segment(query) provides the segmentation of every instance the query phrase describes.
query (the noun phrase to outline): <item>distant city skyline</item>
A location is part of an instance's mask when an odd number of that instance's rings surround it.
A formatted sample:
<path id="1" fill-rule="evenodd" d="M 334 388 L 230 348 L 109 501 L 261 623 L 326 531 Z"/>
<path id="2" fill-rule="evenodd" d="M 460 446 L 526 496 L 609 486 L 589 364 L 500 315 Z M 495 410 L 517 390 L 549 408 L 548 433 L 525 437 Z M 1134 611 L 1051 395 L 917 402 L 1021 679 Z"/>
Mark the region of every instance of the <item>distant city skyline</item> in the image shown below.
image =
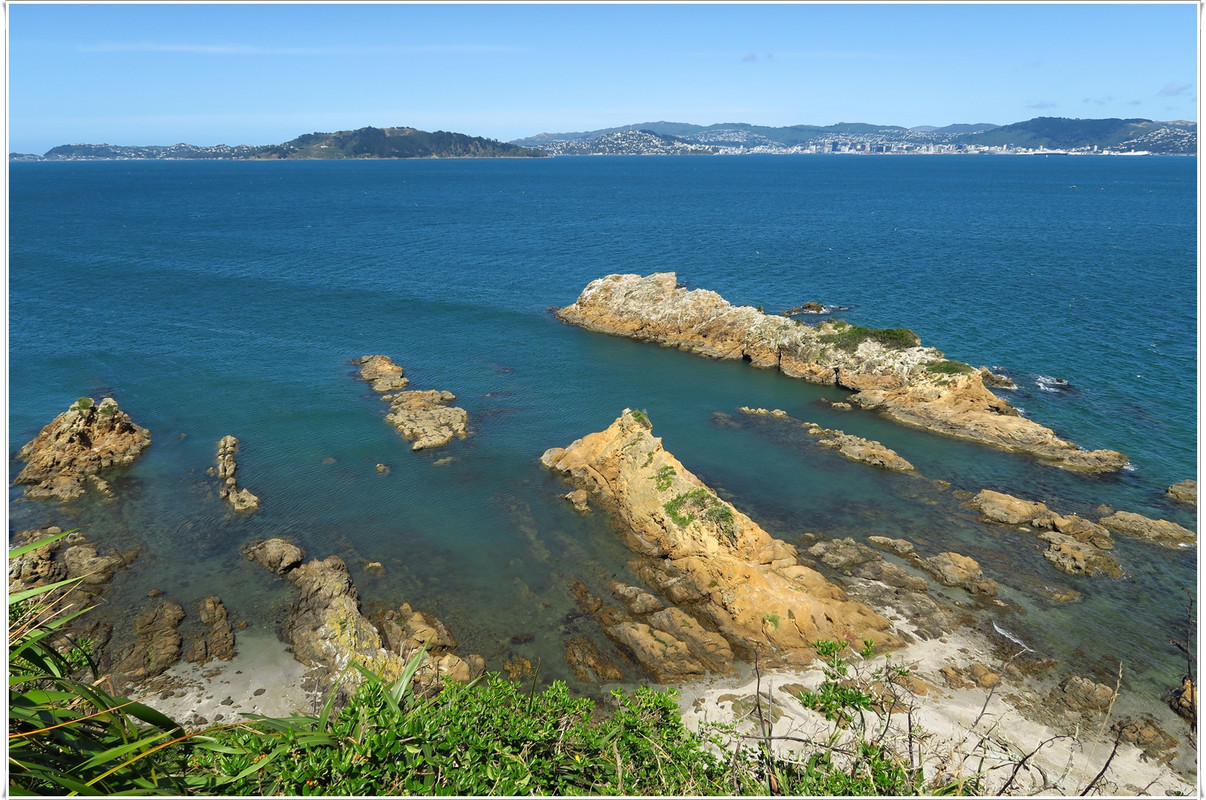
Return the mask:
<path id="1" fill-rule="evenodd" d="M 396 126 L 453 131 L 508 141 L 546 132 L 584 131 L 661 120 L 701 124 L 741 122 L 772 126 L 853 122 L 906 126 L 1017 122 L 1039 116 L 1198 121 L 1198 5 L 1192 2 L 1113 4 L 808 3 L 532 4 L 44 4 L 13 2 L 7 6 L 8 150 L 35 154 L 66 143 L 239 145 L 279 143 L 308 132 Z"/>

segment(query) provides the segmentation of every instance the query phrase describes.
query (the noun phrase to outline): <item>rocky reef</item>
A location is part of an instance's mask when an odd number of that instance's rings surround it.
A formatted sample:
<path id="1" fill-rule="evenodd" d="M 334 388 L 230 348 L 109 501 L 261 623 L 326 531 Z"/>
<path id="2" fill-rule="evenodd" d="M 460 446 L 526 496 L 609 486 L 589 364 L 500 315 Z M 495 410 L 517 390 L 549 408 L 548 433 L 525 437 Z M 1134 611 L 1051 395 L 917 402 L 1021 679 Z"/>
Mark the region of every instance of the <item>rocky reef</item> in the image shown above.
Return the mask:
<path id="1" fill-rule="evenodd" d="M 401 676 L 409 660 L 423 648 L 420 665 L 414 679 L 417 691 L 428 692 L 438 691 L 443 677 L 465 683 L 484 672 L 484 660 L 475 654 L 463 659 L 452 652 L 458 646 L 441 622 L 406 605 L 375 614 L 372 620 L 362 612 L 360 600 L 345 563 L 336 556 L 304 562 L 304 552 L 287 540 L 277 538 L 251 543 L 242 549 L 245 556 L 294 584 L 295 594 L 285 626 L 296 660 L 317 670 L 321 687 L 331 688 L 342 674 L 345 687 L 354 687 L 361 681 L 360 673 L 347 667 L 355 662 L 390 682 Z"/>
<path id="2" fill-rule="evenodd" d="M 412 443 L 412 449 L 416 451 L 447 444 L 455 438 L 463 439 L 467 438 L 467 411 L 447 404 L 457 399 L 453 392 L 437 390 L 417 391 L 400 391 L 411 383 L 403 374 L 403 369 L 385 355 L 363 356 L 353 362 L 361 365 L 360 377 L 372 386 L 373 390 L 383 395 L 382 399 L 390 403 L 390 410 L 385 419 Z"/>
<path id="3" fill-rule="evenodd" d="M 1166 495 L 1170 498 L 1179 502 L 1197 506 L 1197 501 L 1198 489 L 1196 480 L 1189 479 L 1173 484 L 1167 488 Z"/>
<path id="4" fill-rule="evenodd" d="M 237 483 L 237 464 L 235 458 L 238 448 L 238 439 L 230 434 L 221 439 L 218 446 L 217 465 L 212 471 L 221 481 L 218 495 L 228 501 L 237 512 L 250 512 L 260 510 L 260 499 L 245 488 L 239 489 Z"/>
<path id="5" fill-rule="evenodd" d="M 881 468 L 904 472 L 915 472 L 913 465 L 893 450 L 878 442 L 849 434 L 839 430 L 825 428 L 814 423 L 803 421 L 802 425 L 813 438 L 822 446 L 836 450 L 848 459 L 861 462 Z M 777 419 L 788 420 L 792 418 L 780 409 L 771 410 L 742 407 L 738 410 L 746 414 L 770 416 Z"/>
<path id="6" fill-rule="evenodd" d="M 98 474 L 108 468 L 131 464 L 150 443 L 150 433 L 132 422 L 128 414 L 120 410 L 116 401 L 106 396 L 99 404 L 87 397 L 82 397 L 42 429 L 37 436 L 18 451 L 17 458 L 27 463 L 14 482 L 25 485 L 26 497 L 65 501 L 83 496 L 90 481 L 103 494 L 110 494 L 108 485 Z"/>
<path id="7" fill-rule="evenodd" d="M 661 665 L 652 671 L 693 674 L 725 663 L 727 650 L 747 658 L 757 653 L 763 663 L 807 663 L 813 656 L 812 643 L 824 637 L 858 643 L 870 639 L 886 650 L 904 643 L 886 618 L 852 598 L 814 569 L 800 563 L 796 547 L 768 535 L 759 525 L 721 498 L 663 448 L 645 415 L 627 409 L 604 431 L 588 435 L 565 448 L 553 448 L 542 454 L 543 465 L 566 476 L 612 516 L 627 547 L 644 557 L 633 566 L 644 581 L 684 615 L 669 611 L 662 620 L 651 618 L 664 610 L 643 602 L 635 620 L 613 615 L 601 622 L 607 632 L 647 665 L 678 661 L 673 670 Z M 620 587 L 618 597 L 629 591 Z"/>
<path id="8" fill-rule="evenodd" d="M 1066 573 L 1092 575 L 1100 574 L 1114 578 L 1121 578 L 1124 572 L 1116 559 L 1107 552 L 1114 549 L 1113 539 L 1106 528 L 1075 515 L 1058 515 L 1042 502 L 1024 500 L 1007 494 L 990 490 L 983 490 L 967 502 L 969 506 L 978 510 L 986 521 L 1004 525 L 1019 526 L 1038 531 L 1038 537 L 1048 545 L 1043 555 L 1057 568 Z"/>
<path id="9" fill-rule="evenodd" d="M 1118 511 L 1100 519 L 1100 524 L 1117 534 L 1143 539 L 1168 547 L 1183 547 L 1196 546 L 1197 535 L 1179 524 L 1166 520 L 1155 520 L 1133 512 Z"/>
<path id="10" fill-rule="evenodd" d="M 651 341 L 718 359 L 742 359 L 758 367 L 778 369 L 786 375 L 853 391 L 849 400 L 867 409 L 877 409 L 898 422 L 1028 455 L 1067 469 L 1096 472 L 1119 469 L 1129 463 L 1123 454 L 1108 450 L 1087 451 L 1059 438 L 1050 430 L 1019 415 L 1015 408 L 986 388 L 982 373 L 965 364 L 945 359 L 939 350 L 921 346 L 917 336 L 906 329 L 872 330 L 837 321 L 812 326 L 745 306 L 733 306 L 714 291 L 679 289 L 675 272 L 613 275 L 592 281 L 573 304 L 554 311 L 560 320 L 595 331 Z"/>

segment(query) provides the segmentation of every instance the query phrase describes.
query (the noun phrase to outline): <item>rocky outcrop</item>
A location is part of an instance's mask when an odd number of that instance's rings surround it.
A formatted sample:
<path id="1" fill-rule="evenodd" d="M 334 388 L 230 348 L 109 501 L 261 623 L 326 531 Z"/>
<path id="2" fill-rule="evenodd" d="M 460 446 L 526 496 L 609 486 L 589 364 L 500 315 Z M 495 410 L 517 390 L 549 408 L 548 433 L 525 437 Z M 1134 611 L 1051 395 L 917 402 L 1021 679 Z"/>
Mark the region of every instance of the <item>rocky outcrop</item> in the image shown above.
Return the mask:
<path id="1" fill-rule="evenodd" d="M 150 443 L 150 432 L 131 421 L 129 415 L 119 409 L 117 402 L 111 398 L 105 398 L 98 404 L 88 397 L 82 397 L 45 427 L 37 436 L 18 451 L 17 458 L 27 463 L 14 482 L 26 485 L 25 495 L 32 498 L 71 500 L 84 494 L 89 482 L 104 493 L 109 494 L 108 484 L 98 476 L 102 471 L 132 463 Z"/>
<path id="2" fill-rule="evenodd" d="M 114 669 L 120 681 L 134 683 L 158 676 L 181 660 L 183 638 L 177 629 L 186 615 L 178 602 L 166 599 L 157 605 L 139 614 L 134 623 L 136 641 L 121 654 Z"/>
<path id="3" fill-rule="evenodd" d="M 399 679 L 411 657 L 421 659 L 412 684 L 417 692 L 438 692 L 443 676 L 465 683 L 484 672 L 484 659 L 475 655 L 463 659 L 450 651 L 457 645 L 440 622 L 405 605 L 398 610 L 378 613 L 376 624 L 362 613 L 360 600 L 345 563 L 336 556 L 297 565 L 301 551 L 285 540 L 271 539 L 244 549 L 245 555 L 277 572 L 294 585 L 295 593 L 286 627 L 296 660 L 319 670 L 321 682 L 329 688 L 342 673 L 345 686 L 353 687 L 362 680 L 359 671 L 346 669 L 350 663 L 357 663 L 389 682 Z"/>
<path id="4" fill-rule="evenodd" d="M 280 538 L 271 539 L 252 542 L 244 546 L 241 551 L 247 558 L 279 575 L 283 575 L 301 564 L 304 559 L 304 551 L 291 542 Z"/>
<path id="5" fill-rule="evenodd" d="M 141 546 L 126 552 L 103 552 L 101 548 L 87 542 L 81 533 L 73 532 L 57 540 L 50 542 L 9 560 L 9 590 L 15 591 L 42 586 L 71 578 L 78 578 L 84 586 L 93 588 L 110 582 L 116 571 L 132 562 L 140 554 Z M 56 525 L 41 529 L 19 532 L 17 539 L 27 542 L 48 539 L 63 533 Z"/>
<path id="6" fill-rule="evenodd" d="M 1173 711 L 1196 726 L 1197 712 L 1198 705 L 1196 684 L 1193 678 L 1185 675 L 1181 686 L 1170 693 L 1168 697 L 1169 706 Z"/>
<path id="7" fill-rule="evenodd" d="M 940 583 L 947 586 L 963 588 L 972 593 L 991 597 L 997 594 L 998 587 L 995 581 L 984 576 L 979 563 L 970 557 L 951 552 L 945 552 L 928 558 L 920 559 L 916 563 L 932 575 Z"/>
<path id="8" fill-rule="evenodd" d="M 822 446 L 836 450 L 846 458 L 882 468 L 905 472 L 914 472 L 913 465 L 894 451 L 878 442 L 847 434 L 840 430 L 828 429 L 807 421 L 799 421 L 809 434 Z M 760 408 L 751 408 L 743 406 L 739 410 L 747 415 L 766 416 L 783 420 L 794 420 L 788 414 L 780 409 L 769 410 Z"/>
<path id="9" fill-rule="evenodd" d="M 1196 480 L 1184 480 L 1169 486 L 1166 491 L 1166 495 L 1170 498 L 1177 501 L 1197 506 L 1198 489 Z"/>
<path id="10" fill-rule="evenodd" d="M 733 660 L 733 652 L 725 638 L 707 627 L 696 617 L 676 607 L 667 607 L 660 599 L 638 587 L 612 582 L 612 593 L 625 606 L 621 609 L 609 604 L 592 594 L 579 580 L 571 589 L 583 611 L 598 623 L 607 637 L 638 664 L 645 673 L 658 682 L 669 683 L 712 672 L 727 671 Z"/>
<path id="11" fill-rule="evenodd" d="M 1055 567 L 1069 574 L 1102 575 L 1114 578 L 1121 578 L 1124 572 L 1115 558 L 1106 551 L 1114 549 L 1112 537 L 1106 528 L 1075 515 L 1060 516 L 1041 502 L 1029 501 L 991 490 L 982 490 L 966 504 L 979 511 L 986 521 L 1013 526 L 1023 526 L 1040 531 L 1037 537 L 1048 545 L 1043 554 Z"/>
<path id="12" fill-rule="evenodd" d="M 778 369 L 786 375 L 852 390 L 850 400 L 865 408 L 878 409 L 898 422 L 1024 454 L 1073 470 L 1100 471 L 1121 469 L 1128 461 L 1122 454 L 1107 450 L 1085 451 L 1055 436 L 1052 431 L 1018 415 L 1016 409 L 987 389 L 982 374 L 969 366 L 944 359 L 940 350 L 920 346 L 915 335 L 904 329 L 875 331 L 828 320 L 814 327 L 746 306 L 734 307 L 713 291 L 678 288 L 675 272 L 648 275 L 611 275 L 591 282 L 574 303 L 555 312 L 560 320 L 591 330 L 656 342 L 714 358 L 747 360 L 754 366 Z"/>
<path id="13" fill-rule="evenodd" d="M 219 496 L 227 500 L 237 512 L 252 512 L 260 509 L 260 499 L 245 488 L 239 489 L 237 485 L 237 464 L 235 458 L 238 448 L 238 438 L 228 434 L 219 441 L 216 467 L 211 469 L 211 473 L 216 475 L 220 481 Z"/>
<path id="14" fill-rule="evenodd" d="M 1099 523 L 1114 533 L 1148 540 L 1166 547 L 1176 547 L 1195 546 L 1197 541 L 1196 534 L 1180 525 L 1166 520 L 1154 520 L 1133 512 L 1118 511 L 1101 519 Z"/>
<path id="15" fill-rule="evenodd" d="M 185 657 L 186 661 L 202 664 L 214 660 L 232 660 L 236 654 L 234 632 L 225 607 L 218 596 L 209 596 L 198 602 L 198 616 L 205 630 L 202 634 L 194 639 Z"/>
<path id="16" fill-rule="evenodd" d="M 746 656 L 758 651 L 765 662 L 806 663 L 813 657 L 811 643 L 823 637 L 858 642 L 870 638 L 887 650 L 902 644 L 889 622 L 864 604 L 854 601 L 817 571 L 799 563 L 795 547 L 771 537 L 751 519 L 720 498 L 689 471 L 654 438 L 646 416 L 627 410 L 606 430 L 586 436 L 565 448 L 553 448 L 543 454 L 542 464 L 570 478 L 621 523 L 618 530 L 629 548 L 645 557 L 636 566 L 636 571 L 653 590 L 722 636 L 734 652 Z"/>
<path id="17" fill-rule="evenodd" d="M 402 375 L 402 368 L 383 355 L 363 356 L 354 362 L 362 365 L 361 377 L 370 383 L 374 390 L 383 394 L 382 400 L 390 402 L 390 410 L 385 418 L 412 444 L 412 450 L 421 450 L 446 445 L 455 438 L 463 439 L 467 437 L 467 412 L 462 408 L 446 405 L 457 398 L 452 392 L 437 390 L 415 391 L 399 391 L 395 394 L 387 394 L 409 385 L 410 381 Z"/>
<path id="18" fill-rule="evenodd" d="M 361 364 L 360 378 L 370 383 L 374 392 L 382 394 L 398 391 L 406 388 L 410 383 L 409 379 L 404 377 L 404 372 L 403 368 L 384 355 L 363 356 L 355 362 Z"/>

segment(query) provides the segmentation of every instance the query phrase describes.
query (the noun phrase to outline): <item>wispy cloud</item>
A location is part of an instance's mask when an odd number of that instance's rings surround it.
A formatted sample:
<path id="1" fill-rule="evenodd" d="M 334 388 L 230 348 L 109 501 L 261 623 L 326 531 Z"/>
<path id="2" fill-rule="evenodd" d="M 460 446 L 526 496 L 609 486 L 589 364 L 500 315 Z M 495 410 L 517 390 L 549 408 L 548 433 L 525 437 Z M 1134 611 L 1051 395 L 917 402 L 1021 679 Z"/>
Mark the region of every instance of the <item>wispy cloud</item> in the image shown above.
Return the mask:
<path id="1" fill-rule="evenodd" d="M 1169 81 L 1157 94 L 1161 96 L 1179 96 L 1193 90 L 1192 84 L 1175 84 Z"/>
<path id="2" fill-rule="evenodd" d="M 1128 100 L 1127 105 L 1136 106 L 1141 105 L 1143 101 L 1136 99 L 1133 100 L 1129 101 Z"/>
<path id="3" fill-rule="evenodd" d="M 227 56 L 235 55 L 266 56 L 348 56 L 372 54 L 477 53 L 506 52 L 519 52 L 521 48 L 499 45 L 467 44 L 365 46 L 323 46 L 277 47 L 236 43 L 202 44 L 175 42 L 103 42 L 92 44 L 80 45 L 76 50 L 87 53 L 174 53 Z"/>
<path id="4" fill-rule="evenodd" d="M 1027 108 L 1040 110 L 1058 107 L 1058 104 L 1054 102 L 1045 100 L 1026 105 Z"/>
<path id="5" fill-rule="evenodd" d="M 1113 101 L 1113 96 L 1104 96 L 1106 97 L 1094 98 L 1085 97 L 1083 102 L 1087 104 L 1094 104 L 1099 106 L 1103 106 Z"/>

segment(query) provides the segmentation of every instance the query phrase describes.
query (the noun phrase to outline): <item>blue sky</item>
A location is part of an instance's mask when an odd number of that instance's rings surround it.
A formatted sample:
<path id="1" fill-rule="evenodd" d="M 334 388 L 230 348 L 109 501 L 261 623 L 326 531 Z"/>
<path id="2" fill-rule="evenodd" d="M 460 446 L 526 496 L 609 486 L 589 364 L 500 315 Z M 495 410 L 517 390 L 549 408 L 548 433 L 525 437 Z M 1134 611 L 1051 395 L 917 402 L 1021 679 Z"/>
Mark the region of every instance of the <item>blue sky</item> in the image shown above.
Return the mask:
<path id="1" fill-rule="evenodd" d="M 510 140 L 542 132 L 578 131 L 660 120 L 705 124 L 740 121 L 773 126 L 846 122 L 939 126 L 960 122 L 1010 123 L 1038 116 L 1198 119 L 1198 9 L 1195 3 L 1160 4 L 752 4 L 207 4 L 14 4 L 7 5 L 9 151 L 41 153 L 63 143 L 160 144 L 270 144 L 310 132 L 405 125 Z"/>

